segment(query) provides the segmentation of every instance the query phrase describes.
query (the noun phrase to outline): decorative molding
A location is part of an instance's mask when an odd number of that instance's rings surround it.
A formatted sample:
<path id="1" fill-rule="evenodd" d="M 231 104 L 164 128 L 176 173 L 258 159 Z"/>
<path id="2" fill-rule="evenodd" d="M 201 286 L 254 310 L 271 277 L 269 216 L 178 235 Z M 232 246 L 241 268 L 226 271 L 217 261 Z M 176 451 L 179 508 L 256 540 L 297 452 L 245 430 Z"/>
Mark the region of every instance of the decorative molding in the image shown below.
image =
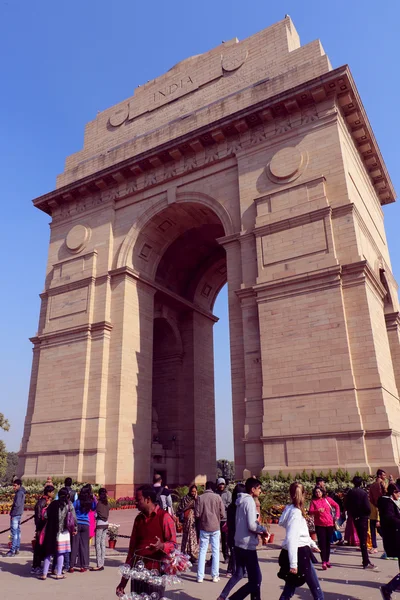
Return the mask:
<path id="1" fill-rule="evenodd" d="M 325 219 L 325 218 L 330 216 L 331 212 L 331 206 L 327 206 L 320 209 L 296 216 L 257 227 L 253 230 L 256 237 L 261 237 L 303 225 L 313 222 Z"/>
<path id="2" fill-rule="evenodd" d="M 116 278 L 118 277 L 131 279 L 153 291 L 153 293 L 159 292 L 172 299 L 184 306 L 208 318 L 214 322 L 220 320 L 210 312 L 198 305 L 191 302 L 176 294 L 170 290 L 152 280 L 146 278 L 129 267 L 125 266 L 108 271 L 111 278 Z"/>
<path id="3" fill-rule="evenodd" d="M 383 302 L 387 292 L 366 260 L 358 262 L 342 265 L 342 285 L 344 289 L 361 285 L 368 283 L 370 288 L 374 291 L 378 298 Z"/>
<path id="4" fill-rule="evenodd" d="M 332 287 L 340 287 L 341 283 L 340 278 L 340 274 L 341 270 L 339 264 L 335 266 L 313 272 L 300 275 L 270 282 L 257 284 L 253 288 L 257 295 L 257 303 L 259 304 L 289 297 L 306 294 L 327 289 L 332 289 Z"/>
<path id="5" fill-rule="evenodd" d="M 34 202 L 35 206 L 52 215 L 54 219 L 67 219 L 80 212 L 84 212 L 104 203 L 115 201 L 132 194 L 148 185 L 156 185 L 190 170 L 204 166 L 206 152 L 200 138 L 207 136 L 218 144 L 218 152 L 207 150 L 207 161 L 219 160 L 250 147 L 278 134 L 284 135 L 299 127 L 310 127 L 332 115 L 336 109 L 319 111 L 318 104 L 336 98 L 341 111 L 349 124 L 351 134 L 382 204 L 394 201 L 395 193 L 348 67 L 341 67 L 275 96 L 261 101 L 211 125 L 192 132 L 156 148 L 120 162 L 38 198 Z M 165 154 L 177 161 L 176 169 L 165 163 Z M 241 123 L 239 135 L 233 123 Z M 114 182 L 128 179 L 118 187 Z M 198 142 L 195 154 L 192 145 Z M 155 159 L 160 166 L 154 170 Z M 310 103 L 310 93 L 316 102 Z M 358 118 L 354 120 L 355 110 Z M 245 130 L 245 121 L 249 129 Z M 250 133 L 254 127 L 255 134 Z M 234 131 L 237 135 L 231 138 Z"/>
<path id="6" fill-rule="evenodd" d="M 386 313 L 385 316 L 386 327 L 387 331 L 400 331 L 400 313 L 398 312 L 395 312 L 391 313 Z"/>

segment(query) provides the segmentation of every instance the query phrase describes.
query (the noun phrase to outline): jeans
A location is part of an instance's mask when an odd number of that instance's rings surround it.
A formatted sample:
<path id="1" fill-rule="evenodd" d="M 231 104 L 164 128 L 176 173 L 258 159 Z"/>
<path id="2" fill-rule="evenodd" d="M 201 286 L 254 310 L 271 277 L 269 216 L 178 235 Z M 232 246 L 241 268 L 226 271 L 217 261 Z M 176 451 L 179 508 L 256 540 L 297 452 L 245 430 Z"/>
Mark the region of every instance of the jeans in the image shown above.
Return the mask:
<path id="1" fill-rule="evenodd" d="M 304 574 L 307 584 L 311 592 L 312 596 L 314 600 L 324 600 L 324 595 L 320 586 L 317 574 L 313 565 L 310 560 L 310 568 Z M 293 597 L 296 589 L 292 584 L 286 582 L 282 593 L 279 600 L 288 600 Z"/>
<path id="2" fill-rule="evenodd" d="M 329 562 L 330 554 L 330 542 L 332 535 L 334 529 L 333 526 L 315 526 L 318 541 L 318 545 L 321 551 L 321 560 L 323 564 Z"/>
<path id="3" fill-rule="evenodd" d="M 372 545 L 372 546 L 375 550 L 377 547 L 376 531 L 377 529 L 376 527 L 377 521 L 372 519 L 370 521 L 370 529 Z"/>
<path id="4" fill-rule="evenodd" d="M 369 556 L 367 546 L 368 522 L 368 517 L 355 517 L 354 520 L 355 527 L 359 538 L 362 555 L 362 562 L 364 568 L 370 563 Z"/>
<path id="5" fill-rule="evenodd" d="M 230 592 L 236 585 L 241 579 L 245 577 L 245 570 L 243 566 L 236 564 L 236 559 L 235 548 L 230 547 L 230 556 L 229 565 L 232 565 L 232 576 L 227 583 L 220 594 L 220 598 L 227 598 Z"/>
<path id="6" fill-rule="evenodd" d="M 20 549 L 21 529 L 20 530 L 21 515 L 17 516 L 10 517 L 10 533 L 12 541 L 11 553 L 14 553 Z"/>
<path id="7" fill-rule="evenodd" d="M 200 541 L 198 565 L 197 575 L 197 579 L 200 580 L 204 579 L 205 563 L 208 546 L 211 544 L 212 560 L 212 577 L 219 577 L 219 556 L 220 534 L 220 530 L 213 532 L 207 532 L 203 530 L 200 530 Z"/>
<path id="8" fill-rule="evenodd" d="M 256 550 L 246 550 L 235 546 L 235 552 L 237 564 L 237 569 L 247 569 L 248 582 L 244 585 L 229 598 L 232 600 L 243 600 L 246 596 L 251 595 L 251 600 L 261 600 L 261 588 L 262 576 L 258 561 L 257 552 Z"/>

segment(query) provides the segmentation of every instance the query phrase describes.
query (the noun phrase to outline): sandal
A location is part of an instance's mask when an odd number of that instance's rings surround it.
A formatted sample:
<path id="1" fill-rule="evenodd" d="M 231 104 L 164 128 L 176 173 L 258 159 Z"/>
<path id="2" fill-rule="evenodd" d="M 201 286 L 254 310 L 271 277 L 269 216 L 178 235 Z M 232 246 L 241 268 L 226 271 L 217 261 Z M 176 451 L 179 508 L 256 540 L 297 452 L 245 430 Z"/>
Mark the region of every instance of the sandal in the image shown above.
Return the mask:
<path id="1" fill-rule="evenodd" d="M 104 566 L 100 567 L 92 567 L 91 566 L 90 571 L 102 571 L 104 570 Z"/>
<path id="2" fill-rule="evenodd" d="M 43 574 L 39 576 L 38 579 L 41 580 L 45 580 L 47 579 L 47 575 L 43 575 Z"/>
<path id="3" fill-rule="evenodd" d="M 65 575 L 56 575 L 55 578 L 56 580 L 65 579 L 66 579 Z"/>

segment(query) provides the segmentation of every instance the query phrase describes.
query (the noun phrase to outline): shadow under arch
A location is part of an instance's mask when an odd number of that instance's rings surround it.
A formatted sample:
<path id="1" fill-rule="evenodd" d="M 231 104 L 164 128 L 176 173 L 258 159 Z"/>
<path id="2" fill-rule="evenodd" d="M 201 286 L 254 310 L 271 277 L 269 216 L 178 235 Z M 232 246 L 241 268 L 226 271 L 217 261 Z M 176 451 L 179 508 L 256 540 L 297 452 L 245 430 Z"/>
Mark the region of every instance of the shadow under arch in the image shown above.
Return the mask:
<path id="1" fill-rule="evenodd" d="M 136 420 L 134 430 L 133 453 L 150 475 L 160 471 L 169 486 L 215 478 L 216 463 L 213 327 L 217 319 L 212 312 L 215 299 L 227 279 L 226 250 L 218 241 L 235 233 L 231 216 L 222 204 L 206 194 L 188 191 L 177 194 L 175 202 L 168 202 L 167 198 L 155 202 L 135 221 L 125 238 L 118 256 L 118 268 L 129 271 L 128 276 L 138 283 L 128 290 L 133 297 L 127 301 L 125 314 L 128 323 L 134 310 L 136 327 L 131 336 L 125 331 L 125 339 L 135 340 L 136 385 Z"/>
<path id="2" fill-rule="evenodd" d="M 224 229 L 225 236 L 232 235 L 235 231 L 232 219 L 228 211 L 219 201 L 208 195 L 201 192 L 196 192 L 186 191 L 188 192 L 177 193 L 175 202 L 169 203 L 166 197 L 154 204 L 141 215 L 131 227 L 124 240 L 119 251 L 117 261 L 116 268 L 129 267 L 133 267 L 131 259 L 134 247 L 140 234 L 152 220 L 155 217 L 173 204 L 195 203 L 203 205 L 211 210 L 219 219 Z"/>

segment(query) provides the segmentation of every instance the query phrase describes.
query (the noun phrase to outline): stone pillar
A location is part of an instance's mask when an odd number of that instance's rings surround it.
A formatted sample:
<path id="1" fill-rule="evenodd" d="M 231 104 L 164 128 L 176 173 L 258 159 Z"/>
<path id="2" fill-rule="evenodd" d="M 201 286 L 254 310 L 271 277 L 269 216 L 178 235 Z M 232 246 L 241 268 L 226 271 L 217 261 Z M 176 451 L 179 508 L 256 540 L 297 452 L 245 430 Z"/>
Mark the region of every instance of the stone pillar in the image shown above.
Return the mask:
<path id="1" fill-rule="evenodd" d="M 244 351 L 243 339 L 244 331 L 244 326 L 241 303 L 237 293 L 242 287 L 242 271 L 241 248 L 237 236 L 223 238 L 219 240 L 226 250 L 227 262 L 228 300 L 230 335 L 230 340 L 232 399 L 233 427 L 235 466 L 236 476 L 240 478 L 246 467 L 245 433 L 246 417 L 246 406 L 244 401 L 246 390 Z"/>
<path id="2" fill-rule="evenodd" d="M 263 445 L 261 439 L 262 435 L 263 413 L 262 386 L 262 371 L 258 307 L 254 291 L 244 290 L 238 293 L 242 307 L 243 329 L 243 339 L 245 374 L 245 427 L 244 431 L 246 464 L 246 469 L 255 476 L 259 476 L 264 465 L 263 454 Z"/>
<path id="3" fill-rule="evenodd" d="M 128 268 L 122 268 L 111 273 L 113 328 L 110 345 L 110 359 L 107 413 L 107 449 L 105 465 L 107 487 L 114 491 L 116 496 L 132 494 L 134 486 L 150 482 L 151 470 L 152 385 L 154 289 L 147 284 L 138 280 Z"/>
<path id="4" fill-rule="evenodd" d="M 393 312 L 385 314 L 386 327 L 389 343 L 397 390 L 400 390 L 400 312 Z"/>
<path id="5" fill-rule="evenodd" d="M 189 311 L 185 314 L 181 329 L 184 352 L 182 373 L 183 377 L 183 384 L 180 390 L 185 401 L 180 403 L 185 415 L 183 421 L 185 425 L 182 432 L 182 445 L 185 454 L 184 467 L 185 480 L 189 483 L 193 478 L 200 483 L 204 483 L 206 479 L 214 480 L 216 473 L 216 443 L 215 420 L 214 375 L 213 346 L 213 329 L 214 319 L 197 311 Z"/>

